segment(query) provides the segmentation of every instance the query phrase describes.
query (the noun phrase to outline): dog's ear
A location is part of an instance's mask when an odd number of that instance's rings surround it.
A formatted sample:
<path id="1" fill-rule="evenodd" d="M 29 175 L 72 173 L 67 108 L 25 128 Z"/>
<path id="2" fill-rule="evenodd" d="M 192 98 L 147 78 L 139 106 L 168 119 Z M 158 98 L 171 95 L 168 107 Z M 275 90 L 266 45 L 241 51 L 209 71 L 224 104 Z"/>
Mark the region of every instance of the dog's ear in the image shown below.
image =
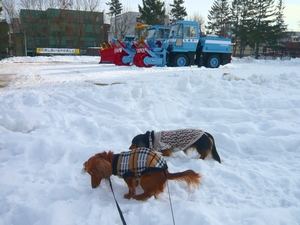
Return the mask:
<path id="1" fill-rule="evenodd" d="M 149 144 L 147 144 L 149 141 L 148 136 L 149 138 L 149 132 L 144 133 L 146 134 L 141 134 L 136 136 L 133 143 L 134 143 L 137 148 L 144 147 L 149 147 Z"/>
<path id="2" fill-rule="evenodd" d="M 87 163 L 89 162 L 85 162 L 83 165 L 82 174 L 83 172 L 83 174 L 87 172 Z"/>
<path id="3" fill-rule="evenodd" d="M 143 136 L 142 140 L 139 140 L 144 143 L 144 146 L 143 147 L 149 148 L 150 146 L 150 142 L 149 144 L 150 139 L 149 141 L 150 131 L 147 131 Z"/>
<path id="4" fill-rule="evenodd" d="M 100 178 L 108 179 L 112 174 L 112 167 L 110 163 L 106 160 L 102 158 L 99 158 L 96 163 L 96 166 L 100 176 L 102 177 Z"/>

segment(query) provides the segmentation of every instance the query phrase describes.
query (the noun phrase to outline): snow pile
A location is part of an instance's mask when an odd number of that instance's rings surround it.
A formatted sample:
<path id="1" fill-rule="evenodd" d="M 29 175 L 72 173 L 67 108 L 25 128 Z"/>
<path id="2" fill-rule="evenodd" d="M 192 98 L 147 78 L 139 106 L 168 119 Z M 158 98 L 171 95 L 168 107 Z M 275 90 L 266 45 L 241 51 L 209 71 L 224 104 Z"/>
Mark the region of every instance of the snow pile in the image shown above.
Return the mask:
<path id="1" fill-rule="evenodd" d="M 124 181 L 112 176 L 113 187 L 127 224 L 160 225 L 173 225 L 169 199 L 170 194 L 176 224 L 200 225 L 283 224 L 295 225 L 300 224 L 300 182 L 299 178 L 300 142 L 300 59 L 260 61 L 249 59 L 234 59 L 232 63 L 216 69 L 191 67 L 181 68 L 155 68 L 119 67 L 109 64 L 98 64 L 100 57 L 66 56 L 48 57 L 16 57 L 0 61 L 0 167 L 1 171 L 0 192 L 0 224 L 44 225 L 91 224 L 112 225 L 121 223 L 108 183 L 103 181 L 98 189 L 91 189 L 89 175 L 82 173 L 83 163 L 90 157 L 99 152 L 111 150 L 116 153 L 127 151 L 133 137 L 148 130 L 166 130 L 184 128 L 204 129 L 214 136 L 222 165 L 210 158 L 200 161 L 194 151 L 187 155 L 180 153 L 166 159 L 171 173 L 191 169 L 202 174 L 202 185 L 192 193 L 187 192 L 185 183 L 168 182 L 169 188 L 157 199 L 151 198 L 144 202 L 122 199 L 128 188 Z"/>

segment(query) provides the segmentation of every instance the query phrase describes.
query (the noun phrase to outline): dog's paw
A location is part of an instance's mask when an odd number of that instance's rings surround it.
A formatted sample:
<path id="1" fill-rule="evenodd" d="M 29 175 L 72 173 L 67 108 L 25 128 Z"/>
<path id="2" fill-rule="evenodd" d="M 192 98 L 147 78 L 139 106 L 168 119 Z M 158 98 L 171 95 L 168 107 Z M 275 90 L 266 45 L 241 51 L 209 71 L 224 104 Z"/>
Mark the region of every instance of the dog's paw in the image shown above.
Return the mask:
<path id="1" fill-rule="evenodd" d="M 125 194 L 123 197 L 126 199 L 131 199 L 132 197 L 132 195 L 130 194 Z"/>

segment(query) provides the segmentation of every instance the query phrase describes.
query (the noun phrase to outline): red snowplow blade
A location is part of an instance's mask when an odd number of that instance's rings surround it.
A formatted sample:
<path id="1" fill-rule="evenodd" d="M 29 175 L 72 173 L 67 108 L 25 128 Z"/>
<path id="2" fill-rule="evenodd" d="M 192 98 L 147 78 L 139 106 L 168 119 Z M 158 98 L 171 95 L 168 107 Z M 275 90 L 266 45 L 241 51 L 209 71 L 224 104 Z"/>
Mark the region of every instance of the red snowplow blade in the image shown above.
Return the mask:
<path id="1" fill-rule="evenodd" d="M 98 63 L 114 63 L 114 52 L 115 46 L 111 43 L 108 45 L 104 44 L 101 51 L 100 49 L 99 51 L 100 57 L 100 62 Z"/>
<path id="2" fill-rule="evenodd" d="M 102 50 L 99 51 L 100 55 L 100 62 L 98 63 L 114 63 L 114 48 L 110 48 Z"/>

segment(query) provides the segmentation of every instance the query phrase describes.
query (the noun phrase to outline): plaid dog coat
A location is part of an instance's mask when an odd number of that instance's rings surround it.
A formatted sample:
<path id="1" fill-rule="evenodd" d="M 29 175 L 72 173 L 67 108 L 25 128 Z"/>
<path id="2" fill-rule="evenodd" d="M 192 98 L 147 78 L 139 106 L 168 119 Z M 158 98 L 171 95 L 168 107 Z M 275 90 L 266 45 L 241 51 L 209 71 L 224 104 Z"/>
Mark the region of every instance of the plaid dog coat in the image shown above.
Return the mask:
<path id="1" fill-rule="evenodd" d="M 113 159 L 112 172 L 113 174 L 124 179 L 128 177 L 132 177 L 137 178 L 141 177 L 144 174 L 151 171 L 166 171 L 168 167 L 166 161 L 156 152 L 148 148 L 138 148 L 133 151 L 122 152 L 119 154 L 115 154 Z"/>
<path id="2" fill-rule="evenodd" d="M 154 150 L 159 151 L 161 151 L 171 149 L 174 151 L 182 151 L 188 148 L 200 138 L 205 133 L 203 130 L 189 129 L 180 129 L 178 130 L 162 131 L 158 132 L 154 132 L 154 141 L 153 146 Z M 152 148 L 151 143 L 152 145 L 151 135 L 149 139 L 150 147 L 151 148 Z"/>

